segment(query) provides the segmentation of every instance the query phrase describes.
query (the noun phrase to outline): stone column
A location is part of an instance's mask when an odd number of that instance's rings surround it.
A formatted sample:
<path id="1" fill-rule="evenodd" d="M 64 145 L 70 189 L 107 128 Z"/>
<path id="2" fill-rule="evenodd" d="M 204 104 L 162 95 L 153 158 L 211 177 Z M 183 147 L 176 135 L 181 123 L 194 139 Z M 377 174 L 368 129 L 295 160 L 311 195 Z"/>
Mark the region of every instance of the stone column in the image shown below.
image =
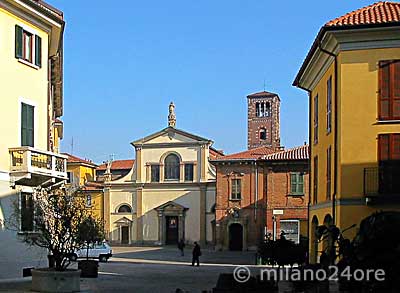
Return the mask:
<path id="1" fill-rule="evenodd" d="M 106 237 L 111 238 L 112 236 L 110 219 L 110 189 L 109 187 L 105 187 L 103 193 L 103 214 L 105 234 L 109 236 Z"/>
<path id="2" fill-rule="evenodd" d="M 159 222 L 158 229 L 158 240 L 160 245 L 163 245 L 164 243 L 164 235 L 163 231 L 164 221 L 164 216 L 162 212 L 159 212 L 158 215 L 158 224 Z"/>
<path id="3" fill-rule="evenodd" d="M 180 164 L 180 176 L 179 180 L 180 182 L 184 182 L 184 177 L 185 179 L 184 175 L 185 177 L 184 170 L 184 164 L 182 161 Z"/>
<path id="4" fill-rule="evenodd" d="M 160 168 L 159 172 L 160 176 L 160 182 L 163 182 L 164 180 L 164 164 L 160 164 L 160 165 L 159 169 Z"/>
<path id="5" fill-rule="evenodd" d="M 136 168 L 136 178 L 137 182 L 142 182 L 142 168 L 143 170 L 142 161 L 142 148 L 140 147 L 136 147 L 136 162 L 135 160 Z"/>
<path id="6" fill-rule="evenodd" d="M 143 188 L 138 188 L 136 192 L 136 198 L 137 216 L 137 237 L 136 237 L 138 242 L 142 242 L 143 240 L 143 231 L 142 224 L 143 226 L 143 221 L 142 200 L 142 196 Z"/>
<path id="7" fill-rule="evenodd" d="M 151 169 L 150 164 L 146 163 L 146 182 L 150 182 L 151 180 Z"/>
<path id="8" fill-rule="evenodd" d="M 200 178 L 200 182 L 202 182 L 206 181 L 207 163 L 208 163 L 207 159 L 206 152 L 207 149 L 205 144 L 203 145 L 201 145 L 201 158 L 200 163 L 201 171 Z"/>
<path id="9" fill-rule="evenodd" d="M 183 214 L 179 214 L 178 217 L 178 241 L 180 241 L 180 239 L 184 239 L 184 218 Z"/>
<path id="10" fill-rule="evenodd" d="M 206 243 L 206 201 L 207 187 L 206 185 L 202 185 L 201 187 L 200 185 L 200 203 L 199 207 L 200 217 L 200 242 L 203 247 Z"/>

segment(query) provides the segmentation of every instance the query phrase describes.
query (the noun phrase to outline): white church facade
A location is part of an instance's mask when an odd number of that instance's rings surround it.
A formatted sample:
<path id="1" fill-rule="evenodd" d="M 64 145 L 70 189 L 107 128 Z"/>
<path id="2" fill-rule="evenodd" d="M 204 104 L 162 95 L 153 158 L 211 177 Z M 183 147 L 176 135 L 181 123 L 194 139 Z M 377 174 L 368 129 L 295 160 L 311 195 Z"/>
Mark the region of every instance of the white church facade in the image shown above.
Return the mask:
<path id="1" fill-rule="evenodd" d="M 212 242 L 214 238 L 216 178 L 215 169 L 208 161 L 222 154 L 213 148 L 211 140 L 177 129 L 173 103 L 170 103 L 169 127 L 131 143 L 135 150 L 135 162 L 129 174 L 117 180 L 105 182 L 104 198 L 105 208 L 105 225 L 111 243 L 162 245 L 175 244 L 181 239 L 188 243 L 199 242 L 203 244 Z"/>

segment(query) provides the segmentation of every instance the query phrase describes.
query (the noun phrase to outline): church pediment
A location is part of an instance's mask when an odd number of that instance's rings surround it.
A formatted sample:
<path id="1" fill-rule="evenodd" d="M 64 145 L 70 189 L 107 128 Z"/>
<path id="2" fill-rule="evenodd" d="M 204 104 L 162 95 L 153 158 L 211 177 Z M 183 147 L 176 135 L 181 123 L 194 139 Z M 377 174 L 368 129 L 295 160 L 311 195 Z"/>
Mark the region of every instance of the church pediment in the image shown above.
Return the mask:
<path id="1" fill-rule="evenodd" d="M 123 217 L 118 220 L 114 222 L 114 223 L 118 225 L 118 224 L 121 225 L 128 225 L 133 222 L 131 221 L 133 220 L 131 220 L 126 217 Z"/>
<path id="2" fill-rule="evenodd" d="M 155 210 L 160 212 L 163 211 L 175 211 L 182 212 L 188 210 L 188 208 L 176 203 L 177 202 L 170 201 L 168 202 L 163 204 L 155 208 Z"/>
<path id="3" fill-rule="evenodd" d="M 212 141 L 208 139 L 180 130 L 173 127 L 167 127 L 167 128 L 143 138 L 130 143 L 135 146 L 139 146 L 155 144 L 159 144 L 182 143 L 211 143 Z"/>

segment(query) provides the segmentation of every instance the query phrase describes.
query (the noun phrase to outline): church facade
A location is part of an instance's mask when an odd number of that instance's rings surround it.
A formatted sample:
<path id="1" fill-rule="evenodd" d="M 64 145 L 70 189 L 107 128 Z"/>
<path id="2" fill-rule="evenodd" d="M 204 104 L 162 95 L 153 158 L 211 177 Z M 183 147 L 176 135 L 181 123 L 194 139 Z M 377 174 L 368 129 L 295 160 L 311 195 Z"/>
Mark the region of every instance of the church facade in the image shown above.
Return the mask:
<path id="1" fill-rule="evenodd" d="M 131 143 L 135 151 L 135 162 L 130 172 L 125 176 L 116 180 L 105 181 L 105 226 L 111 243 L 128 244 L 174 245 L 182 238 L 188 243 L 199 242 L 203 244 L 213 241 L 215 230 L 215 185 L 216 177 L 215 168 L 208 161 L 223 154 L 212 148 L 213 141 L 181 130 L 177 129 L 173 103 L 170 103 L 168 127 Z"/>

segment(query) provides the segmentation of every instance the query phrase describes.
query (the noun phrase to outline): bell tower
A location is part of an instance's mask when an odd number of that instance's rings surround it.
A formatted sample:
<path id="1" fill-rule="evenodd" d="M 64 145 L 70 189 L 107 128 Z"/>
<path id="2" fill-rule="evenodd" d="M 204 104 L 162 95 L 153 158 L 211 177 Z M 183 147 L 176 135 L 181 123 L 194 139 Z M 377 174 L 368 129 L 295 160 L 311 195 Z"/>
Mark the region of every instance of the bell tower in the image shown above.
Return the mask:
<path id="1" fill-rule="evenodd" d="M 257 93 L 251 94 L 247 96 L 248 112 L 248 149 L 251 149 L 263 146 L 267 146 L 275 149 L 280 147 L 280 99 L 277 94 L 264 91 Z"/>

